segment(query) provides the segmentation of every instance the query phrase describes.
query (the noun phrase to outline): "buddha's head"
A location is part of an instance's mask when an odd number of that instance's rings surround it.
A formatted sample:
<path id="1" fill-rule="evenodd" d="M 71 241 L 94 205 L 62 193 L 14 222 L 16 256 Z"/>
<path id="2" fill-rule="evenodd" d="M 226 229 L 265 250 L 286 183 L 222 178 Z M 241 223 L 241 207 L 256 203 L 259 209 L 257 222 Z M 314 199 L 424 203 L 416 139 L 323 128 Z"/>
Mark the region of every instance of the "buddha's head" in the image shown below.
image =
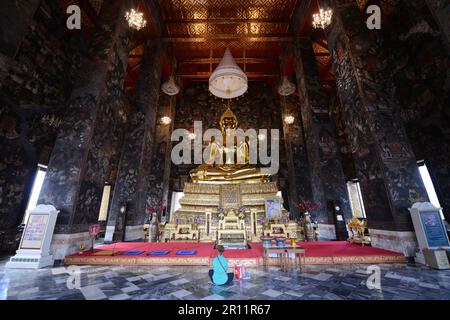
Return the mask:
<path id="1" fill-rule="evenodd" d="M 227 129 L 228 130 L 233 130 L 237 129 L 238 123 L 236 115 L 234 114 L 230 108 L 230 106 L 228 106 L 226 111 L 222 114 L 220 121 L 220 126 L 223 133 L 225 133 Z"/>

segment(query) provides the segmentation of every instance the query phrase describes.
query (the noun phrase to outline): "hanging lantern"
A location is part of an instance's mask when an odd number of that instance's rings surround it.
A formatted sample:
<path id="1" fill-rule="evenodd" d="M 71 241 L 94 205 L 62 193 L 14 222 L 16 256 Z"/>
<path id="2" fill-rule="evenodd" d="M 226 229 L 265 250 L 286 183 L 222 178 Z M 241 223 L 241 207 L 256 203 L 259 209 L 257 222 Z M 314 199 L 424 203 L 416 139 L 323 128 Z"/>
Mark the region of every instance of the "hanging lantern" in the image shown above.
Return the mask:
<path id="1" fill-rule="evenodd" d="M 212 94 L 223 99 L 232 99 L 242 95 L 248 90 L 248 79 L 246 75 L 236 63 L 229 49 L 227 48 L 222 60 L 219 65 L 211 75 L 209 79 L 209 89 Z"/>
<path id="2" fill-rule="evenodd" d="M 291 115 L 289 115 L 284 118 L 284 122 L 289 125 L 293 124 L 295 120 L 295 117 Z"/>
<path id="3" fill-rule="evenodd" d="M 172 120 L 171 118 L 167 116 L 163 116 L 160 120 L 160 123 L 164 125 L 168 125 L 171 124 Z"/>
<path id="4" fill-rule="evenodd" d="M 180 91 L 180 87 L 177 85 L 173 76 L 170 76 L 169 80 L 166 82 L 161 86 L 161 90 L 166 94 L 170 96 L 174 96 L 178 94 Z"/>
<path id="5" fill-rule="evenodd" d="M 280 95 L 281 96 L 288 96 L 294 93 L 296 89 L 296 86 L 292 83 L 289 80 L 287 76 L 283 76 L 283 79 L 279 87 L 278 88 L 278 92 Z"/>

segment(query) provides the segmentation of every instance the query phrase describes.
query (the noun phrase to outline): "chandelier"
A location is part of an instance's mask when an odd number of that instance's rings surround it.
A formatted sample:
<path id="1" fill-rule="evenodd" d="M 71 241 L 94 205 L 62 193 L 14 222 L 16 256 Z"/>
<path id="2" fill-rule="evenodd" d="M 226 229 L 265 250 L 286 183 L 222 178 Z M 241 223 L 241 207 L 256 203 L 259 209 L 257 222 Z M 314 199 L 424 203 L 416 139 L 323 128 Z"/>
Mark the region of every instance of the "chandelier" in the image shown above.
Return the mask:
<path id="1" fill-rule="evenodd" d="M 215 96 L 224 99 L 231 99 L 236 98 L 244 94 L 248 88 L 248 79 L 246 75 L 236 63 L 229 49 L 227 48 L 221 62 L 211 75 L 209 79 L 209 91 Z"/>
<path id="2" fill-rule="evenodd" d="M 135 29 L 139 31 L 140 30 L 146 26 L 147 22 L 144 18 L 144 14 L 140 12 L 133 9 L 130 10 L 132 11 L 126 12 L 126 19 L 130 27 Z"/>
<path id="3" fill-rule="evenodd" d="M 166 94 L 170 96 L 174 96 L 178 94 L 180 91 L 180 87 L 177 85 L 173 76 L 170 76 L 169 80 L 166 82 L 161 86 L 161 90 Z"/>
<path id="4" fill-rule="evenodd" d="M 333 13 L 331 9 L 325 10 L 321 8 L 320 8 L 318 13 L 313 14 L 313 27 L 317 29 L 318 28 L 326 29 L 331 23 Z"/>

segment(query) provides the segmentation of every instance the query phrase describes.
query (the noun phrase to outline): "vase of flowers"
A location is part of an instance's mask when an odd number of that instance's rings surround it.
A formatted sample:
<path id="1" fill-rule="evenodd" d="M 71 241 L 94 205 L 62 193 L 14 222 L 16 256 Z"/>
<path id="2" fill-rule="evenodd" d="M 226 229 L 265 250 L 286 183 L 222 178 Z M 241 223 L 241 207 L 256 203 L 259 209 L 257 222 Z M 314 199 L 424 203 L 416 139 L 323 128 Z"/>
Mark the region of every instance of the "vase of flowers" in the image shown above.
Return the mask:
<path id="1" fill-rule="evenodd" d="M 85 246 L 83 242 L 80 242 L 79 249 L 79 254 L 83 254 L 84 252 Z"/>
<path id="2" fill-rule="evenodd" d="M 304 230 L 305 237 L 307 241 L 314 241 L 314 230 L 311 218 L 311 213 L 321 208 L 320 204 L 315 204 L 309 201 L 305 201 L 303 202 L 298 204 L 297 206 L 302 214 L 301 221 L 302 219 L 302 223 Z"/>

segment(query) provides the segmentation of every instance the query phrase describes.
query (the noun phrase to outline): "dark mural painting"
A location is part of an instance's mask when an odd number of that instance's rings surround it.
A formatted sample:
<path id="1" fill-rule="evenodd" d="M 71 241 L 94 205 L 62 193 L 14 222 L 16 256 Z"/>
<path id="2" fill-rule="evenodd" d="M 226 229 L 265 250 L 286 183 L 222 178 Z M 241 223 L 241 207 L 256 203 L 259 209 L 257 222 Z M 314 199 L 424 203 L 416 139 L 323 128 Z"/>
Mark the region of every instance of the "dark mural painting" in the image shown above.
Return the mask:
<path id="1" fill-rule="evenodd" d="M 171 163 L 171 134 L 174 126 L 173 121 L 168 126 L 161 123 L 157 123 L 155 138 L 155 144 L 154 148 L 151 173 L 148 179 L 151 185 L 150 192 L 147 198 L 147 206 L 154 209 L 154 211 L 161 215 L 160 208 L 161 206 L 168 207 L 170 175 Z M 176 97 L 172 98 L 165 94 L 161 94 L 158 111 L 157 119 L 160 119 L 165 116 L 173 119 L 175 114 L 175 109 Z"/>
<path id="2" fill-rule="evenodd" d="M 159 41 L 149 42 L 145 44 L 144 62 L 141 68 L 135 96 L 131 102 L 133 109 L 121 153 L 116 184 L 109 213 L 108 226 L 111 230 L 108 234 L 108 240 L 112 240 L 112 236 L 120 215 L 119 209 L 121 205 L 126 205 L 127 209 L 126 225 L 131 226 L 143 225 L 145 217 L 145 211 L 149 204 L 149 194 L 155 185 L 151 176 L 153 168 L 156 123 L 163 55 L 163 48 Z"/>
<path id="3" fill-rule="evenodd" d="M 117 161 L 117 153 L 120 149 L 122 129 L 120 125 L 126 118 L 122 88 L 127 63 L 128 45 L 131 33 L 122 18 L 128 1 L 115 2 L 107 6 L 103 6 L 99 16 L 100 22 L 92 37 L 86 60 L 83 64 L 77 77 L 55 145 L 49 164 L 49 168 L 38 203 L 54 204 L 60 211 L 54 233 L 65 233 L 86 232 L 88 223 L 97 221 L 101 195 L 104 184 L 108 179 L 108 170 L 114 166 Z"/>
<path id="4" fill-rule="evenodd" d="M 450 216 L 450 99 L 449 48 L 444 42 L 445 37 L 441 32 L 428 7 L 424 1 L 410 1 L 400 3 L 392 13 L 391 18 L 398 22 L 398 27 L 385 34 L 387 45 L 396 49 L 391 52 L 392 77 L 395 85 L 394 95 L 400 104 L 400 113 L 417 160 L 425 160 L 433 178 L 440 202 L 444 209 L 444 214 L 448 220 Z"/>
<path id="5" fill-rule="evenodd" d="M 75 76 L 78 71 L 85 49 L 84 41 L 76 35 L 67 35 L 62 28 L 66 21 L 52 1 L 42 1 L 34 16 L 30 14 L 25 31 L 14 57 L 9 57 L 0 53 L 0 149 L 3 156 L 0 161 L 0 230 L 10 230 L 14 232 L 17 225 L 21 222 L 34 178 L 38 163 L 46 165 L 49 160 L 65 108 L 65 103 L 70 94 Z"/>
<path id="6" fill-rule="evenodd" d="M 329 97 L 324 91 L 317 68 L 311 40 L 302 38 L 295 41 L 296 73 L 300 96 L 300 107 L 307 148 L 308 159 L 310 166 L 311 183 L 314 201 L 321 206 L 314 215 L 319 223 L 328 224 L 333 224 L 333 213 L 328 208 L 327 204 L 336 201 L 340 201 L 343 212 L 350 216 L 351 211 L 338 147 L 335 127 L 330 116 Z"/>
<path id="7" fill-rule="evenodd" d="M 399 114 L 398 104 L 392 96 L 392 85 L 389 81 L 389 71 L 388 64 L 383 55 L 383 42 L 379 36 L 369 37 L 367 29 L 362 21 L 354 18 L 359 10 L 351 0 L 336 1 L 334 7 L 337 17 L 328 37 L 333 59 L 334 69 L 337 79 L 337 89 L 349 134 L 349 142 L 351 146 L 358 177 L 360 180 L 369 223 L 374 228 L 393 230 L 411 230 L 412 226 L 407 209 L 415 202 L 427 200 L 426 192 L 418 172 L 417 164 Z"/>
<path id="8" fill-rule="evenodd" d="M 300 214 L 297 205 L 301 202 L 308 201 L 312 201 L 313 197 L 311 186 L 311 180 L 305 140 L 303 130 L 298 99 L 294 94 L 288 97 L 281 97 L 280 101 L 283 119 L 287 116 L 292 116 L 295 118 L 294 123 L 288 124 L 283 121 L 283 129 L 285 144 L 286 156 L 287 160 L 286 163 L 288 170 L 288 182 L 289 186 L 288 190 L 289 194 L 290 212 L 297 218 Z"/>

